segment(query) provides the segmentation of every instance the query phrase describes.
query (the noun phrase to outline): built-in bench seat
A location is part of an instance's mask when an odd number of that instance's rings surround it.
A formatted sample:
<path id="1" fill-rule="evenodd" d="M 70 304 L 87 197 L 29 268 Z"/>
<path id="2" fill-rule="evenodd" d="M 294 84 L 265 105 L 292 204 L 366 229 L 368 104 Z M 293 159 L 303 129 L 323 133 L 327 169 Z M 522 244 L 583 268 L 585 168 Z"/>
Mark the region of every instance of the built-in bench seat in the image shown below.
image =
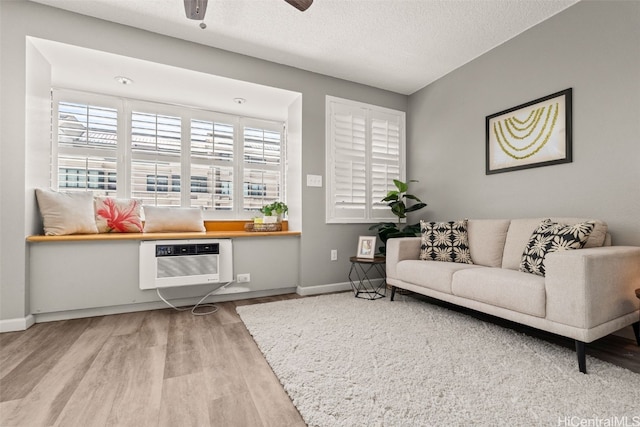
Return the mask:
<path id="1" fill-rule="evenodd" d="M 244 230 L 244 224 L 248 221 L 204 221 L 206 232 L 173 232 L 151 233 L 111 233 L 89 234 L 80 234 L 56 236 L 36 235 L 31 235 L 26 238 L 27 242 L 83 241 L 118 240 L 156 240 L 189 239 L 224 238 L 230 238 L 280 236 L 297 236 L 301 234 L 299 231 L 288 231 L 288 221 L 283 221 L 282 224 L 283 231 L 271 232 L 248 232 Z"/>

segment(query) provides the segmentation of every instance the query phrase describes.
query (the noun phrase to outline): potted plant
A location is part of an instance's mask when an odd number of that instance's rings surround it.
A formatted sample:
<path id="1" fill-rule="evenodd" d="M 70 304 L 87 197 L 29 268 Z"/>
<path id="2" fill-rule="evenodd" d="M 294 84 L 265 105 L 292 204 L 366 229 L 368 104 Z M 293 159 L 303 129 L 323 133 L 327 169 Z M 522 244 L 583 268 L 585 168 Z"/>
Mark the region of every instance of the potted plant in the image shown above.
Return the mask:
<path id="1" fill-rule="evenodd" d="M 288 212 L 288 206 L 283 202 L 277 201 L 270 204 L 263 206 L 260 210 L 261 213 L 263 213 L 263 223 L 270 223 L 281 222 L 283 215 Z"/>
<path id="2" fill-rule="evenodd" d="M 420 231 L 420 223 L 409 224 L 402 228 L 401 220 L 405 218 L 407 213 L 416 211 L 428 205 L 421 201 L 417 196 L 407 193 L 409 184 L 398 180 L 393 180 L 397 190 L 389 191 L 386 197 L 381 201 L 387 202 L 393 214 L 398 217 L 397 223 L 387 222 L 383 222 L 372 225 L 368 230 L 377 230 L 378 235 L 383 245 L 379 247 L 379 251 L 382 255 L 386 255 L 386 243 L 389 238 L 402 237 L 413 237 L 419 235 Z M 412 199 L 415 203 L 409 206 L 404 202 Z M 415 179 L 408 182 L 418 182 Z"/>

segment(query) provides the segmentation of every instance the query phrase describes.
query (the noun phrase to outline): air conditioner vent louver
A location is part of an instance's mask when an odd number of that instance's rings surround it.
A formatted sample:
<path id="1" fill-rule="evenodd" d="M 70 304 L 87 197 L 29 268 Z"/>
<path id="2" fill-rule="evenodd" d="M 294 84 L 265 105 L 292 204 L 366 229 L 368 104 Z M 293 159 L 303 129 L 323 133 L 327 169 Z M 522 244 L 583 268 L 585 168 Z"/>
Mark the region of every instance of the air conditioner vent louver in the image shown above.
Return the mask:
<path id="1" fill-rule="evenodd" d="M 206 255 L 204 256 L 170 257 L 166 257 L 158 258 L 157 263 L 157 277 L 161 278 L 191 276 L 198 275 L 217 274 L 218 270 L 218 255 Z"/>
<path id="2" fill-rule="evenodd" d="M 144 241 L 140 243 L 139 280 L 140 289 L 150 289 L 198 285 L 202 284 L 231 282 L 233 278 L 232 240 L 228 239 L 214 239 L 208 240 Z"/>

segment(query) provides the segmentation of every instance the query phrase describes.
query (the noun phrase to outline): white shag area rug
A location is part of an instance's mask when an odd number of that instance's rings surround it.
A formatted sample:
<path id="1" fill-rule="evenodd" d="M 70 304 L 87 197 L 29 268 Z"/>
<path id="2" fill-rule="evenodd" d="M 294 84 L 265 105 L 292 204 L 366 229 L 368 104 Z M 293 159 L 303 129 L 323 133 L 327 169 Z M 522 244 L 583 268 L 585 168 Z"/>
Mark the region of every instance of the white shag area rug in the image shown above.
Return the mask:
<path id="1" fill-rule="evenodd" d="M 446 425 L 521 426 L 640 425 L 640 375 L 587 355 L 587 376 L 579 372 L 574 351 L 447 309 L 400 295 L 391 303 L 388 298 L 374 301 L 356 299 L 351 292 L 238 307 L 237 311 L 308 426 L 442 426 Z"/>

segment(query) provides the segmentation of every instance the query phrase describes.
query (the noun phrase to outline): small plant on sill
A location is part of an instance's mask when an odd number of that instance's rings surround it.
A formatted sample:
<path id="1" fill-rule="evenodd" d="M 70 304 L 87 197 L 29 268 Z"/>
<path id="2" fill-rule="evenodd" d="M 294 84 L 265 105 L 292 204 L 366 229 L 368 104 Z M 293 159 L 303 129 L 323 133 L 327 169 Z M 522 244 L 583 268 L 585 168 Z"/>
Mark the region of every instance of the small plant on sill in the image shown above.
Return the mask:
<path id="1" fill-rule="evenodd" d="M 270 204 L 263 206 L 259 211 L 264 214 L 263 222 L 281 222 L 282 218 L 288 211 L 288 206 L 283 202 L 277 201 Z"/>

